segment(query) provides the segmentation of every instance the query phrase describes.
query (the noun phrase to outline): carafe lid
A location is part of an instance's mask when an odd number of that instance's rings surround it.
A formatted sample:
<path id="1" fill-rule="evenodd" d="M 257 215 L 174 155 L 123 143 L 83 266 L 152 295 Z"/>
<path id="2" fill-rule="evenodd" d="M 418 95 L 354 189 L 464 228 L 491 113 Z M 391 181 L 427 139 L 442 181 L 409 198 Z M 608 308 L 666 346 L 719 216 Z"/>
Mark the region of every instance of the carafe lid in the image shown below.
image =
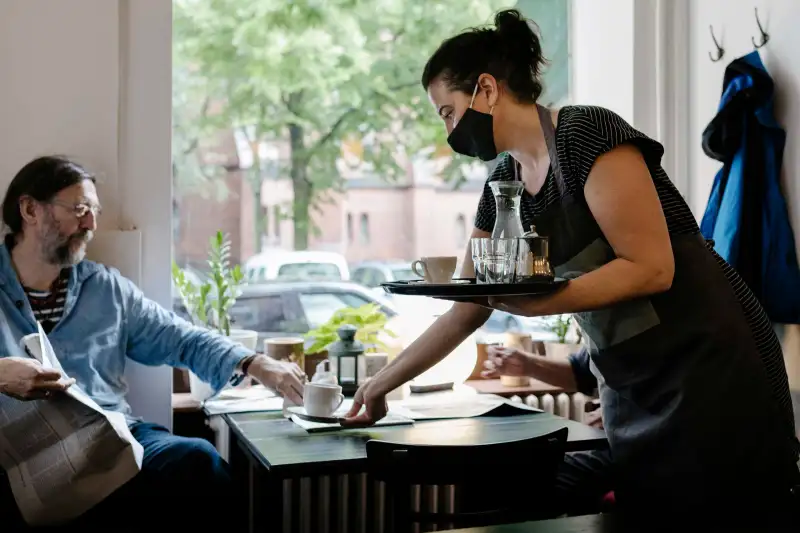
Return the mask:
<path id="1" fill-rule="evenodd" d="M 522 236 L 527 238 L 534 237 L 539 237 L 539 234 L 537 233 L 535 225 L 531 225 L 530 227 L 530 231 L 527 232 Z"/>

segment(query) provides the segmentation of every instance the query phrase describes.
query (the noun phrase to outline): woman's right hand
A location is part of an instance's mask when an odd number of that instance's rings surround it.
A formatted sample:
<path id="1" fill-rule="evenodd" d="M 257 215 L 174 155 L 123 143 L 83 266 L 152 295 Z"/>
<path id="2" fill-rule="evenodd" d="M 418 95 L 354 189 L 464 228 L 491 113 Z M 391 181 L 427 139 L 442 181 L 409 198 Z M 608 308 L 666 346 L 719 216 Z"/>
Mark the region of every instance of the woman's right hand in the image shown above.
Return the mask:
<path id="1" fill-rule="evenodd" d="M 47 398 L 54 392 L 63 392 L 75 383 L 74 379 L 63 379 L 61 373 L 57 370 L 44 368 L 36 359 L 17 357 L 0 358 L 0 392 L 14 398 L 21 400 L 33 400 Z"/>
<path id="2" fill-rule="evenodd" d="M 487 351 L 488 355 L 488 359 L 484 364 L 485 370 L 482 371 L 482 377 L 491 379 L 503 376 L 532 376 L 532 355 L 519 349 L 494 346 L 490 346 Z"/>
<path id="3" fill-rule="evenodd" d="M 371 379 L 370 381 L 360 386 L 354 397 L 352 407 L 341 421 L 341 425 L 345 427 L 359 427 L 372 426 L 381 419 L 385 417 L 388 412 L 388 404 L 386 398 L 386 394 L 376 389 Z"/>

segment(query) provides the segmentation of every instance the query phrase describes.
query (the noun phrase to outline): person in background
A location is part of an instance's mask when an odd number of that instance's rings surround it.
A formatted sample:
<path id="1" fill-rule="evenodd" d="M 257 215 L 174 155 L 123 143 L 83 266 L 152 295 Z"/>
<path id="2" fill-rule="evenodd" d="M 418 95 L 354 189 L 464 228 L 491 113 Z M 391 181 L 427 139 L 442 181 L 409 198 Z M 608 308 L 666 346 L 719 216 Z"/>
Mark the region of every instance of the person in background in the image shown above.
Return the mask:
<path id="1" fill-rule="evenodd" d="M 494 379 L 503 376 L 522 376 L 529 377 L 568 391 L 577 391 L 589 396 L 594 395 L 598 387 L 597 379 L 591 371 L 589 350 L 585 347 L 581 347 L 579 351 L 564 359 L 557 357 L 547 357 L 518 349 L 499 346 L 488 346 L 488 359 L 484 363 L 484 369 L 481 374 L 485 379 Z M 592 411 L 584 416 L 584 424 L 603 429 L 601 411 Z"/>
<path id="2" fill-rule="evenodd" d="M 527 376 L 568 391 L 577 391 L 589 396 L 594 395 L 598 387 L 598 380 L 591 371 L 589 351 L 585 346 L 567 358 L 547 357 L 513 348 L 490 346 L 482 377 L 492 379 L 502 376 Z M 613 478 L 609 475 L 606 466 L 611 463 L 610 451 L 605 449 L 569 453 L 569 458 L 562 463 L 559 470 L 555 488 L 559 494 L 558 501 L 565 502 L 563 511 L 569 514 L 583 514 L 602 511 L 603 498 L 613 489 Z M 602 409 L 595 409 L 584 414 L 583 423 L 603 430 Z"/>
<path id="3" fill-rule="evenodd" d="M 150 366 L 166 365 L 189 369 L 217 389 L 248 376 L 300 404 L 305 375 L 297 365 L 256 354 L 218 334 L 192 325 L 145 297 L 136 286 L 113 269 L 84 259 L 86 248 L 95 231 L 101 210 L 93 175 L 83 167 L 63 157 L 49 156 L 36 159 L 25 165 L 11 181 L 1 208 L 7 234 L 0 248 L 0 313 L 17 341 L 24 335 L 37 332 L 37 321 L 43 326 L 66 374 L 75 381 L 67 381 L 58 371 L 46 370 L 31 358 L 5 357 L 14 352 L 14 346 L 0 346 L 0 392 L 19 401 L 45 401 L 70 386 L 78 386 L 104 409 L 124 413 L 133 436 L 144 446 L 142 472 L 72 524 L 76 531 L 107 529 L 122 518 L 126 527 L 137 522 L 159 528 L 166 520 L 188 529 L 231 529 L 244 514 L 241 504 L 245 501 L 234 489 L 229 468 L 210 443 L 202 439 L 175 436 L 162 426 L 136 418 L 127 403 L 124 370 L 128 359 Z M 5 476 L 0 469 L 0 513 L 3 530 L 25 529 Z"/>
<path id="4" fill-rule="evenodd" d="M 493 308 L 524 316 L 573 315 L 587 338 L 592 372 L 597 379 L 610 453 L 593 471 L 613 477 L 618 512 L 677 517 L 693 513 L 722 518 L 736 508 L 736 521 L 788 515 L 796 505 L 791 495 L 800 478 L 792 403 L 780 344 L 760 304 L 735 271 L 703 239 L 692 212 L 660 164 L 664 148 L 606 108 L 568 104 L 557 111 L 541 106 L 543 58 L 540 37 L 516 9 L 498 12 L 493 27 L 471 29 L 444 41 L 425 65 L 421 82 L 446 130 L 453 151 L 489 162 L 500 157 L 479 202 L 472 237 L 490 237 L 497 214 L 489 181 L 519 180 L 525 185 L 520 205 L 522 226 L 549 237 L 550 260 L 557 276 L 570 278 L 560 290 L 548 296 L 488 299 L 483 304 L 457 303 L 393 361 L 359 389 L 345 424 L 369 425 L 387 414 L 386 394 L 435 365 L 487 320 Z M 461 277 L 474 276 L 471 253 L 467 250 Z M 734 411 L 719 406 L 744 395 Z"/>

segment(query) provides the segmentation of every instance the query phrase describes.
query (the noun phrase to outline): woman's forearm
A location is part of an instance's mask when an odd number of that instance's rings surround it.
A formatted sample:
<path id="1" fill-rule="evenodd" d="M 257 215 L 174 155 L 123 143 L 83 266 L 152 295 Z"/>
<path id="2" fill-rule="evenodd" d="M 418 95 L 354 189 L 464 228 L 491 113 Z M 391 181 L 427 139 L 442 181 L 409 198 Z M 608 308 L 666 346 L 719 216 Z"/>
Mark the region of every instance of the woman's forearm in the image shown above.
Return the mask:
<path id="1" fill-rule="evenodd" d="M 496 308 L 528 316 L 545 316 L 590 311 L 605 308 L 621 302 L 662 292 L 668 290 L 672 282 L 672 274 L 668 271 L 660 272 L 651 268 L 646 268 L 624 259 L 616 259 L 599 268 L 572 280 L 560 290 L 548 296 L 538 297 L 503 298 L 490 303 Z"/>
<path id="2" fill-rule="evenodd" d="M 473 304 L 457 303 L 440 317 L 418 338 L 371 380 L 371 385 L 381 392 L 386 394 L 421 374 L 446 357 L 489 318 L 491 310 Z"/>

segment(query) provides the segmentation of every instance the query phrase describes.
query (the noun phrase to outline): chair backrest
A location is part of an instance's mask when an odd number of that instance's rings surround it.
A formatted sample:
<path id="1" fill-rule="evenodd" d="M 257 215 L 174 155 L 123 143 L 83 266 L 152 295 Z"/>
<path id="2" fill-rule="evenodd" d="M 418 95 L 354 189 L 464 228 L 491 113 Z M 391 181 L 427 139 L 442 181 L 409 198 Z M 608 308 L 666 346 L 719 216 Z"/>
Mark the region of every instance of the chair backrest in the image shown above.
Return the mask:
<path id="1" fill-rule="evenodd" d="M 551 433 L 526 439 L 499 443 L 471 445 L 412 445 L 374 440 L 368 441 L 366 446 L 370 478 L 385 483 L 387 528 L 394 533 L 407 533 L 416 522 L 424 532 L 427 526 L 449 529 L 515 522 L 539 518 L 552 509 L 551 505 L 556 475 L 563 458 L 568 429 L 564 428 Z M 453 487 L 453 501 L 437 503 L 435 511 L 416 501 L 420 486 Z"/>

